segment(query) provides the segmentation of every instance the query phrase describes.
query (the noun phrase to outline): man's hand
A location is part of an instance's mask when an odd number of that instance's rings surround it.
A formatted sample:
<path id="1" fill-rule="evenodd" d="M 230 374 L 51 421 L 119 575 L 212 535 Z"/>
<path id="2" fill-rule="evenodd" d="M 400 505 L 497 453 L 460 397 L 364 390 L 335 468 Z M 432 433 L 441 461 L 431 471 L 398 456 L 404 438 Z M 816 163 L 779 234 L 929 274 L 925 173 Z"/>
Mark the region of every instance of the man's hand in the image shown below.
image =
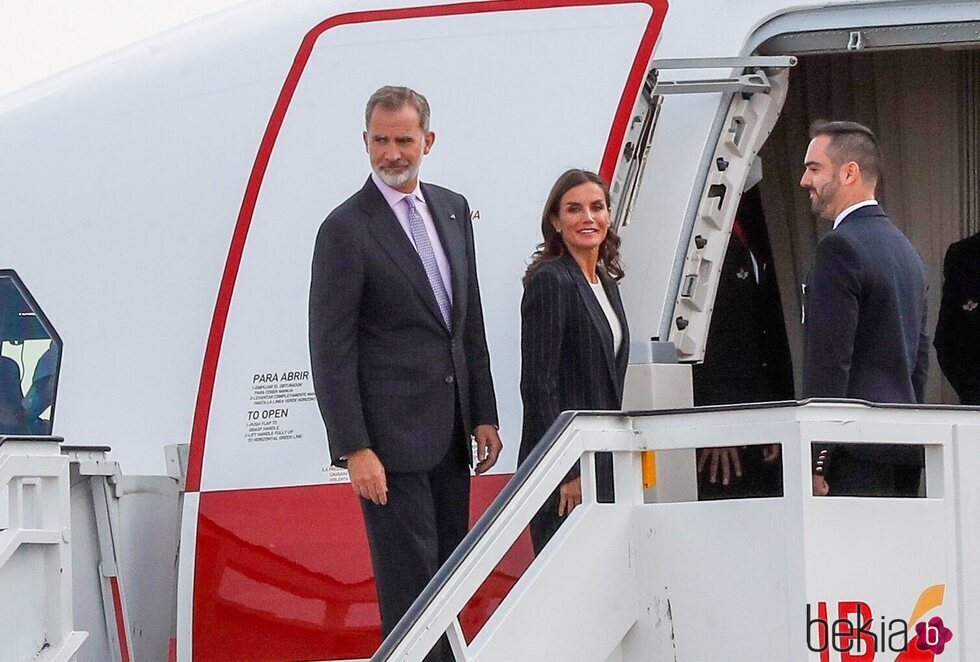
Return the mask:
<path id="1" fill-rule="evenodd" d="M 823 476 L 813 475 L 812 478 L 812 488 L 814 496 L 826 496 L 830 491 L 828 484 Z"/>
<path id="2" fill-rule="evenodd" d="M 502 447 L 502 443 L 499 437 L 496 426 L 488 424 L 477 425 L 473 432 L 477 447 L 477 464 L 475 468 L 475 474 L 481 474 L 493 467 L 497 460 Z"/>
<path id="3" fill-rule="evenodd" d="M 582 503 L 581 482 L 581 478 L 577 477 L 572 480 L 565 482 L 560 486 L 559 495 L 558 515 L 563 516 L 571 513 L 574 507 Z"/>
<path id="4" fill-rule="evenodd" d="M 780 444 L 771 444 L 763 447 L 763 461 L 768 464 L 770 464 L 778 460 L 780 456 Z"/>
<path id="5" fill-rule="evenodd" d="M 378 505 L 385 505 L 387 501 L 387 490 L 386 475 L 384 467 L 380 460 L 373 450 L 369 448 L 363 448 L 350 453 L 347 457 L 348 471 L 353 489 L 358 496 L 369 500 Z"/>
<path id="6" fill-rule="evenodd" d="M 701 449 L 697 467 L 698 473 L 702 473 L 707 465 L 709 469 L 709 481 L 712 485 L 718 482 L 719 467 L 721 475 L 722 484 L 727 486 L 731 482 L 732 474 L 736 477 L 741 477 L 742 473 L 740 464 L 739 449 L 735 447 L 725 447 L 723 448 L 715 448 Z"/>

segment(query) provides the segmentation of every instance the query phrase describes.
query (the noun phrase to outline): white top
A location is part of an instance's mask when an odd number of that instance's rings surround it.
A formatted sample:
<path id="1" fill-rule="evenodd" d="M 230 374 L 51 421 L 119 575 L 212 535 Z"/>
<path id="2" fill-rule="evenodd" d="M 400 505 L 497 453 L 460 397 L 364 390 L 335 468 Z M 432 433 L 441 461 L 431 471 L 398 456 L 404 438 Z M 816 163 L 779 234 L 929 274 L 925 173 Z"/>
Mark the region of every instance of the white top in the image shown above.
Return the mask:
<path id="1" fill-rule="evenodd" d="M 841 223 L 849 214 L 858 209 L 867 206 L 877 205 L 879 203 L 874 199 L 869 199 L 857 203 L 843 210 L 836 218 L 833 225 L 833 229 L 837 229 Z"/>
<path id="2" fill-rule="evenodd" d="M 613 354 L 617 355 L 622 341 L 622 327 L 600 280 L 598 283 L 589 283 L 598 302 L 606 317 L 612 332 L 613 338 Z"/>

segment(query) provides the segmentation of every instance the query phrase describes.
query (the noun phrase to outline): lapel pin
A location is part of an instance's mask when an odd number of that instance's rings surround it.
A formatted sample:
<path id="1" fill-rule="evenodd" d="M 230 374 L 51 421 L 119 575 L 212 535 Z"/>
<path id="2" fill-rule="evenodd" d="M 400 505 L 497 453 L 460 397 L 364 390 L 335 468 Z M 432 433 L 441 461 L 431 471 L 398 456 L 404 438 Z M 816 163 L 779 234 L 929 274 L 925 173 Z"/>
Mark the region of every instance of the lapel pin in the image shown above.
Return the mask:
<path id="1" fill-rule="evenodd" d="M 964 303 L 962 307 L 964 311 L 971 312 L 977 308 L 978 304 L 975 300 L 969 299 Z"/>
<path id="2" fill-rule="evenodd" d="M 456 219 L 455 214 L 451 213 L 449 215 L 449 219 L 454 220 Z"/>

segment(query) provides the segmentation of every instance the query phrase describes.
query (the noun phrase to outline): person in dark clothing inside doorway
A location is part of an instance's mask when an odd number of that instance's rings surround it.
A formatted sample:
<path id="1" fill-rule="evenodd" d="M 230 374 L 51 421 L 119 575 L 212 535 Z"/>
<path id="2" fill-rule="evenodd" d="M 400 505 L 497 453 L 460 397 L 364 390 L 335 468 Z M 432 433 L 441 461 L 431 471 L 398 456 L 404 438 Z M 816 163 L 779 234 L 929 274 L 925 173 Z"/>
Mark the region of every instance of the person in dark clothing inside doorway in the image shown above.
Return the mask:
<path id="1" fill-rule="evenodd" d="M 697 406 L 794 399 L 792 366 L 777 282 L 758 188 L 754 187 L 744 193 L 737 214 L 720 277 L 703 363 L 693 367 L 694 402 Z M 782 479 L 777 446 L 749 446 L 698 450 L 698 493 L 701 500 L 724 498 L 779 496 L 782 492 Z"/>

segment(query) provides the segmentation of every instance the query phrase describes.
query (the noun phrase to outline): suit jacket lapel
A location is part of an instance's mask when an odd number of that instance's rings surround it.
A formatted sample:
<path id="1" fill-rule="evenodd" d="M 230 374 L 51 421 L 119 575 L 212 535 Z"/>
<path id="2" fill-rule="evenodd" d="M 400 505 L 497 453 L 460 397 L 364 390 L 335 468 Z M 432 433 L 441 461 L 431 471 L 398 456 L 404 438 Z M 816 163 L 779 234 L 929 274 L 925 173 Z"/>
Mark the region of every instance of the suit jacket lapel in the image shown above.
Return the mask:
<path id="1" fill-rule="evenodd" d="M 451 316 L 453 329 L 461 328 L 462 316 L 466 308 L 466 287 L 467 273 L 465 240 L 461 224 L 466 219 L 459 219 L 448 203 L 431 187 L 422 182 L 421 190 L 432 217 L 445 254 L 449 263 L 452 289 L 452 307 Z"/>
<path id="2" fill-rule="evenodd" d="M 406 276 L 440 323 L 444 322 L 426 273 L 418 254 L 384 197 L 369 177 L 361 191 L 359 205 L 368 218 L 368 226 L 370 231 L 387 254 L 391 257 L 392 261 Z"/>
<path id="3" fill-rule="evenodd" d="M 580 296 L 584 303 L 588 314 L 588 318 L 599 335 L 601 342 L 601 348 L 609 375 L 614 385 L 618 384 L 617 374 L 613 349 L 613 340 L 612 331 L 604 313 L 597 299 L 579 266 L 571 256 L 566 256 L 564 261 L 565 267 L 569 270 L 578 289 Z"/>

